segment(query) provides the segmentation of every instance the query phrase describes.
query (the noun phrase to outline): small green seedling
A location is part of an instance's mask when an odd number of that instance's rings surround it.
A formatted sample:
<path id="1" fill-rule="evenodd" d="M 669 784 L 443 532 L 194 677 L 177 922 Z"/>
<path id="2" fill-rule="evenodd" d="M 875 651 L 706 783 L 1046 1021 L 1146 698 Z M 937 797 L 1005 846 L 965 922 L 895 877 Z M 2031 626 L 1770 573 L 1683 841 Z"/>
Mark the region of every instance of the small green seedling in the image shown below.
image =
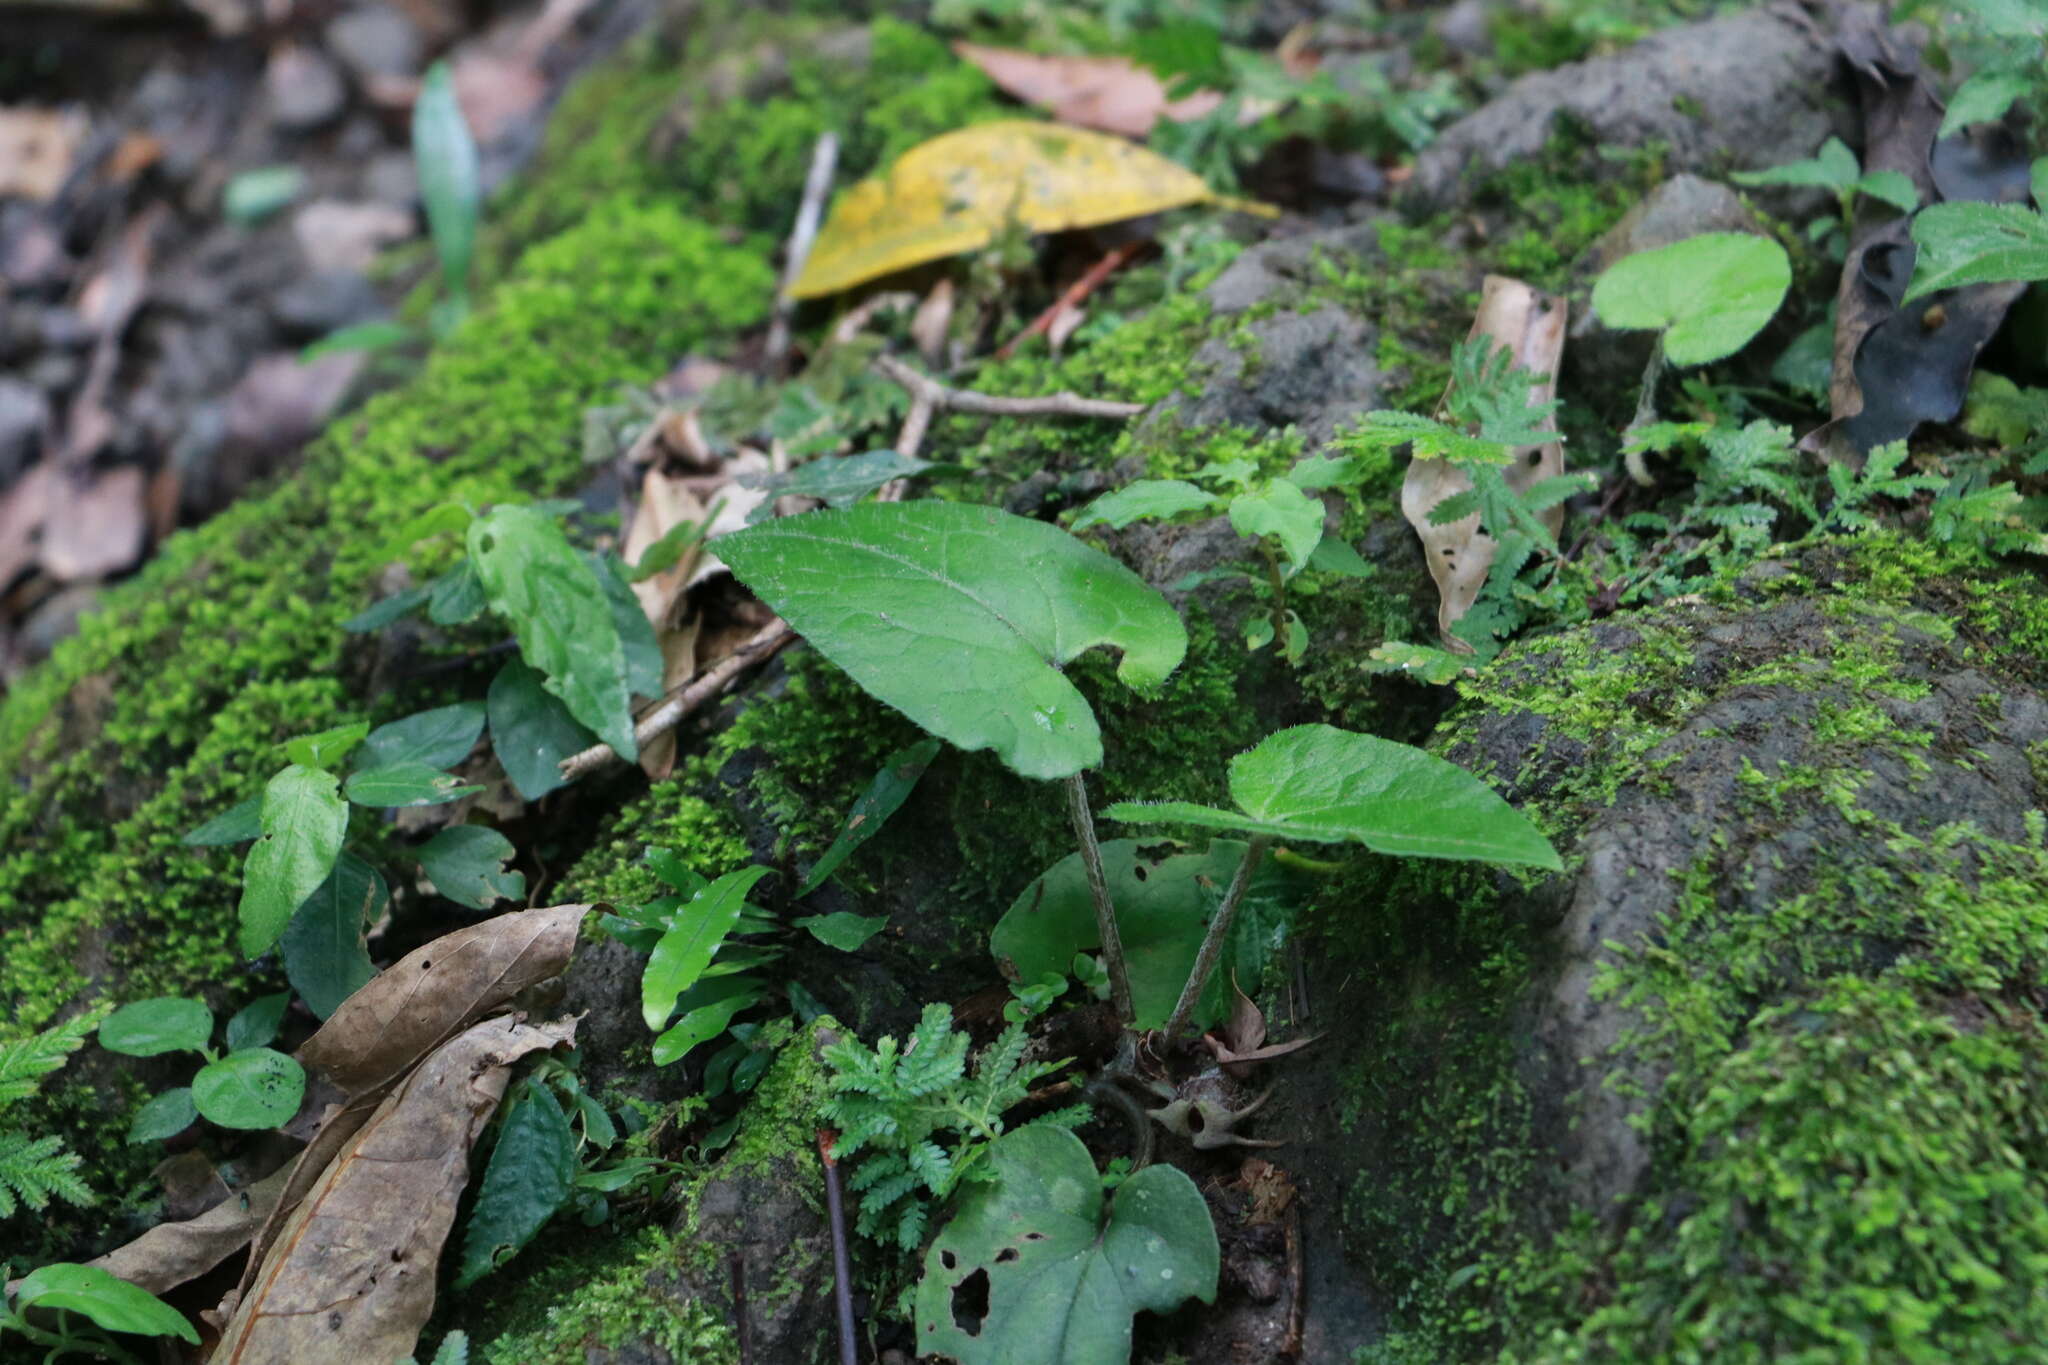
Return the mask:
<path id="1" fill-rule="evenodd" d="M 182 1314 L 150 1293 L 98 1267 L 72 1263 L 53 1263 L 34 1270 L 0 1294 L 0 1337 L 14 1333 L 48 1352 L 43 1359 L 54 1360 L 72 1355 L 139 1365 L 138 1357 L 98 1333 L 80 1330 L 67 1314 L 78 1314 L 103 1332 L 135 1336 L 174 1337 L 196 1346 L 201 1342 L 198 1332 Z M 0 1286 L 11 1281 L 11 1267 L 0 1266 Z M 41 1322 L 29 1318 L 33 1310 Z"/>
<path id="2" fill-rule="evenodd" d="M 140 1058 L 188 1050 L 200 1054 L 206 1062 L 188 1086 L 167 1091 L 144 1104 L 131 1124 L 128 1141 L 141 1142 L 173 1137 L 202 1117 L 225 1128 L 262 1129 L 280 1126 L 296 1113 L 304 1096 L 306 1075 L 296 1060 L 271 1048 L 291 997 L 286 992 L 253 1001 L 227 1022 L 224 1049 L 212 1047 L 213 1015 L 202 1001 L 179 997 L 160 997 L 134 1002 L 113 1012 L 101 1027 L 98 1040 L 107 1050 Z"/>
<path id="3" fill-rule="evenodd" d="M 1231 761 L 1228 786 L 1239 810 L 1229 811 L 1186 802 L 1120 803 L 1105 809 L 1104 817 L 1130 823 L 1167 823 L 1249 833 L 1252 838 L 1208 931 L 1164 1030 L 1169 1041 L 1184 1029 L 1219 958 L 1233 920 L 1265 852 L 1276 842 L 1357 843 L 1387 855 L 1479 861 L 1560 870 L 1561 860 L 1544 835 L 1485 784 L 1457 766 L 1408 745 L 1316 724 L 1280 731 Z"/>
<path id="4" fill-rule="evenodd" d="M 1741 185 L 1822 188 L 1836 195 L 1839 218 L 1818 220 L 1809 230 L 1810 239 L 1829 245 L 1839 261 L 1855 226 L 1855 200 L 1860 196 L 1875 199 L 1907 214 L 1919 207 L 1919 193 L 1908 176 L 1894 169 L 1864 173 L 1854 152 L 1838 138 L 1830 136 L 1813 159 L 1783 164 L 1763 171 L 1732 174 L 1731 179 Z"/>
<path id="5" fill-rule="evenodd" d="M 434 327 L 438 335 L 466 317 L 470 307 L 471 271 L 481 203 L 479 156 L 475 140 L 461 110 L 448 64 L 444 60 L 428 68 L 413 110 L 412 130 L 415 161 L 429 226 L 441 267 L 446 299 L 436 310 Z"/>

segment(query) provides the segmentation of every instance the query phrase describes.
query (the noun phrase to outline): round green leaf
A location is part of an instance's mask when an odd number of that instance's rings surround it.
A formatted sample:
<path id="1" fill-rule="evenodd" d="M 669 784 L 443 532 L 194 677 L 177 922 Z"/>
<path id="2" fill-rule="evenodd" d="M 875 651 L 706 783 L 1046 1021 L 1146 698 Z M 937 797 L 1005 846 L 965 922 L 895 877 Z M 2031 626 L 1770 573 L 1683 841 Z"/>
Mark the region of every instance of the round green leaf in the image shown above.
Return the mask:
<path id="1" fill-rule="evenodd" d="M 148 1292 L 96 1267 L 62 1262 L 35 1269 L 22 1279 L 15 1294 L 16 1312 L 32 1307 L 77 1312 L 108 1331 L 153 1336 L 174 1335 L 196 1346 L 201 1338 L 184 1316 Z"/>
<path id="2" fill-rule="evenodd" d="M 1790 264 L 1784 249 L 1773 240 L 1745 233 L 1708 233 L 1624 258 L 1602 274 L 1593 287 L 1593 305 L 1602 322 L 1613 328 L 1662 330 L 1665 355 L 1674 365 L 1691 366 L 1721 359 L 1743 348 L 1777 312 L 1791 281 Z"/>
<path id="3" fill-rule="evenodd" d="M 182 1132 L 197 1119 L 197 1111 L 190 1087 L 178 1087 L 155 1097 L 140 1107 L 132 1121 L 127 1137 L 127 1142 L 136 1143 L 166 1139 Z"/>
<path id="4" fill-rule="evenodd" d="M 98 1037 L 101 1045 L 111 1051 L 133 1056 L 153 1056 L 176 1051 L 204 1051 L 214 1029 L 212 1014 L 201 1001 L 179 997 L 160 997 L 134 1002 L 113 1012 L 100 1027 Z"/>
<path id="5" fill-rule="evenodd" d="M 1179 802 L 1114 804 L 1101 812 L 1106 819 L 1135 823 L 1184 824 L 1265 834 L 1284 841 L 1357 842 L 1383 854 L 1522 864 L 1557 870 L 1562 862 L 1544 835 L 1481 780 L 1453 764 L 1408 745 L 1316 724 L 1279 731 L 1231 762 L 1229 791 L 1243 813 Z"/>
<path id="6" fill-rule="evenodd" d="M 259 1129 L 277 1127 L 295 1115 L 304 1096 L 305 1074 L 298 1061 L 268 1048 L 254 1048 L 231 1054 L 202 1068 L 192 1083 L 192 1095 L 199 1114 L 224 1128 Z"/>
<path id="7" fill-rule="evenodd" d="M 862 505 L 783 518 L 718 538 L 713 548 L 738 577 L 866 690 L 940 737 L 968 750 L 989 748 L 1022 776 L 1064 778 L 1101 762 L 1100 732 L 1088 703 L 1057 667 L 1096 645 L 1111 645 L 1124 651 L 1118 675 L 1133 688 L 1156 687 L 1181 663 L 1187 635 L 1173 608 L 1129 569 L 1056 527 L 984 507 L 926 501 Z"/>
<path id="8" fill-rule="evenodd" d="M 1219 1245 L 1206 1203 L 1190 1177 L 1168 1163 L 1150 1165 L 1119 1185 L 1105 1220 L 1103 1185 L 1084 1144 L 1068 1130 L 1042 1125 L 1012 1131 L 992 1143 L 985 1158 L 989 1179 L 968 1186 L 955 1216 L 930 1246 L 916 1296 L 918 1349 L 971 1365 L 1101 1365 L 1129 1360 L 1135 1313 L 1170 1311 L 1188 1298 L 1214 1301 L 1220 1262 Z M 986 1276 L 988 1313 L 971 1332 L 954 1317 L 954 1291 L 975 1275 Z"/>

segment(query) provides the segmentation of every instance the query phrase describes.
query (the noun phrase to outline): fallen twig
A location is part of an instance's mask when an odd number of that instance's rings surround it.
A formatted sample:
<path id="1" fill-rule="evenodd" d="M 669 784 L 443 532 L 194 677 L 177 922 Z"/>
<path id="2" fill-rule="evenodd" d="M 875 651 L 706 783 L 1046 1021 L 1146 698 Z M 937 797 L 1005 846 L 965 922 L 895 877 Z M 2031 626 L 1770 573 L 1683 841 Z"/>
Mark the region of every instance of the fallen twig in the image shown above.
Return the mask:
<path id="1" fill-rule="evenodd" d="M 828 1216 L 834 1262 L 834 1297 L 840 1365 L 857 1365 L 856 1330 L 851 1297 L 851 1270 L 841 1185 L 833 1150 L 837 1134 L 821 1128 L 817 1133 L 817 1144 L 825 1176 Z"/>
<path id="2" fill-rule="evenodd" d="M 713 667 L 697 676 L 648 714 L 635 727 L 635 741 L 641 746 L 674 728 L 702 704 L 719 694 L 744 670 L 768 658 L 795 638 L 795 631 L 779 617 L 756 633 Z M 611 745 L 600 743 L 562 760 L 559 766 L 566 778 L 573 780 L 618 758 Z"/>
<path id="3" fill-rule="evenodd" d="M 1300 1205 L 1297 1201 L 1289 1207 L 1285 1236 L 1285 1244 L 1290 1294 L 1286 1333 L 1281 1344 L 1280 1353 L 1283 1358 L 1299 1358 L 1303 1349 L 1306 1293 Z"/>
<path id="4" fill-rule="evenodd" d="M 816 238 L 824 206 L 836 166 L 838 137 L 828 130 L 818 137 L 804 188 L 803 196 L 788 246 L 783 276 L 765 348 L 765 364 L 769 374 L 780 376 L 791 341 L 790 321 L 796 304 L 789 291 L 801 273 Z"/>
<path id="5" fill-rule="evenodd" d="M 1150 243 L 1146 240 L 1140 239 L 1117 246 L 1096 262 L 1071 285 L 1023 331 L 995 351 L 997 359 L 1008 358 L 1016 347 L 1031 336 L 1049 332 L 1061 315 L 1078 306 L 1113 273 L 1134 258 Z"/>

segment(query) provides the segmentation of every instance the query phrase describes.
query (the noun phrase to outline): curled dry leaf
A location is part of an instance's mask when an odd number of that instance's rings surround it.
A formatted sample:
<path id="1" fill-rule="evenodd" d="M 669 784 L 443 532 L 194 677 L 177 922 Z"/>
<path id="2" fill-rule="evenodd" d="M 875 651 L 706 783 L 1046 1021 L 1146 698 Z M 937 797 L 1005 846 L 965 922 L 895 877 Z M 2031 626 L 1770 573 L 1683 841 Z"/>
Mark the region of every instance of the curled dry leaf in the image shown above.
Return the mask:
<path id="1" fill-rule="evenodd" d="M 306 1100 L 285 1131 L 310 1141 L 294 1166 L 276 1209 L 259 1231 L 241 1291 L 247 1293 L 253 1274 L 285 1222 L 329 1163 L 347 1146 L 381 1097 L 425 1056 L 479 1020 L 508 1004 L 518 993 L 560 974 L 567 966 L 589 906 L 578 903 L 509 913 L 445 936 L 412 952 L 347 998 L 294 1056 L 307 1071 Z"/>
<path id="2" fill-rule="evenodd" d="M 155 1226 L 128 1243 L 92 1261 L 92 1265 L 152 1293 L 162 1294 L 213 1269 L 249 1243 L 260 1226 L 272 1215 L 292 1173 L 288 1166 L 191 1218 Z"/>
<path id="3" fill-rule="evenodd" d="M 1161 117 L 1178 122 L 1192 121 L 1212 112 L 1223 102 L 1220 93 L 1205 89 L 1178 100 L 1169 100 L 1165 86 L 1154 72 L 1122 56 L 1047 56 L 956 41 L 954 52 L 983 70 L 999 88 L 1021 100 L 1047 109 L 1058 122 L 1138 138 L 1146 137 Z"/>
<path id="4" fill-rule="evenodd" d="M 505 1017 L 478 1024 L 437 1050 L 382 1103 L 344 1150 L 338 1153 L 285 1223 L 243 1291 L 221 1305 L 227 1322 L 212 1360 L 220 1365 L 307 1361 L 395 1361 L 409 1356 L 432 1309 L 438 1260 L 469 1173 L 470 1149 L 502 1098 L 513 1062 L 528 1054 L 574 1042 L 574 1020 L 536 1027 Z"/>
<path id="5" fill-rule="evenodd" d="M 1418 533 L 1440 595 L 1439 626 L 1444 647 L 1455 653 L 1470 654 L 1473 647 L 1452 633 L 1452 626 L 1468 612 L 1484 586 L 1496 553 L 1496 542 L 1481 529 L 1478 514 L 1441 525 L 1431 523 L 1428 513 L 1441 501 L 1472 488 L 1471 480 L 1447 460 L 1415 459 L 1406 471 L 1401 500 L 1403 514 Z M 1532 372 L 1540 380 L 1529 389 L 1532 403 L 1554 399 L 1568 313 L 1565 301 L 1509 277 L 1486 276 L 1481 301 L 1469 337 L 1487 336 L 1510 351 L 1514 364 Z M 1503 474 L 1517 493 L 1539 481 L 1565 473 L 1561 442 L 1517 448 Z M 1562 524 L 1563 508 L 1555 505 L 1538 514 L 1554 535 Z"/>
<path id="6" fill-rule="evenodd" d="M 1318 1035 L 1270 1046 L 1264 1045 L 1267 1033 L 1263 1014 L 1255 1002 L 1238 987 L 1233 976 L 1234 1001 L 1231 1015 L 1217 1032 L 1205 1035 L 1202 1040 L 1227 1074 L 1237 1079 L 1243 1079 L 1250 1075 L 1253 1064 L 1274 1059 L 1303 1049 L 1318 1039 Z"/>

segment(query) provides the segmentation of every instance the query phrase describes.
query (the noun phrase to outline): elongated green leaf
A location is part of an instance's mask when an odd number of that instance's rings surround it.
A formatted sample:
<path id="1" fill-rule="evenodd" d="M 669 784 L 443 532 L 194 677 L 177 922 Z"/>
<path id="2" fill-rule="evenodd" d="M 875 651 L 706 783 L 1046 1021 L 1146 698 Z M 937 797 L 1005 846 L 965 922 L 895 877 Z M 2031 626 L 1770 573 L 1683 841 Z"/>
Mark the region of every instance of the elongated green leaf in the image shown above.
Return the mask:
<path id="1" fill-rule="evenodd" d="M 365 930 L 383 911 L 389 896 L 384 880 L 374 867 L 352 853 L 343 852 L 329 877 L 295 912 L 281 940 L 280 951 L 290 984 L 315 1015 L 325 1021 L 346 998 L 377 975 L 366 949 Z"/>
<path id="2" fill-rule="evenodd" d="M 545 690 L 540 674 L 517 659 L 507 663 L 492 681 L 487 697 L 492 748 L 521 797 L 534 801 L 567 783 L 559 767 L 560 761 L 596 743 L 596 736 L 575 720 L 561 700 Z"/>
<path id="3" fill-rule="evenodd" d="M 766 995 L 766 989 L 752 976 L 734 976 L 702 982 L 682 999 L 686 1010 L 677 1022 L 654 1039 L 651 1050 L 656 1065 L 669 1065 L 680 1060 L 696 1047 L 724 1032 L 738 1013 L 756 1003 Z"/>
<path id="4" fill-rule="evenodd" d="M 845 825 L 815 866 L 798 894 L 799 898 L 811 894 L 829 878 L 852 852 L 874 836 L 909 796 L 940 748 L 938 740 L 924 740 L 891 756 L 851 808 Z"/>
<path id="5" fill-rule="evenodd" d="M 1751 186 L 1798 186 L 1822 188 L 1838 192 L 1853 185 L 1862 172 L 1855 154 L 1840 138 L 1829 136 L 1813 159 L 1788 163 L 1755 172 L 1738 172 L 1729 177 L 1734 183 Z"/>
<path id="6" fill-rule="evenodd" d="M 459 1291 L 511 1259 L 537 1235 L 570 1196 L 576 1169 L 576 1142 L 567 1117 L 548 1085 L 528 1083 L 506 1116 L 468 1224 L 455 1286 Z"/>
<path id="7" fill-rule="evenodd" d="M 1242 860 L 1247 846 L 1239 840 L 1215 839 L 1202 849 L 1167 840 L 1111 839 L 1101 843 L 1103 867 L 1128 965 L 1137 1028 L 1157 1028 L 1165 1023 L 1193 967 L 1204 931 Z M 994 927 L 989 950 L 1009 980 L 1034 983 L 1050 973 L 1064 978 L 1075 956 L 1101 946 L 1093 901 L 1078 854 L 1070 854 L 1028 885 Z M 1228 1004 L 1226 988 L 1233 974 L 1246 983 L 1257 980 L 1309 890 L 1302 873 L 1274 859 L 1266 859 L 1257 867 L 1212 978 L 1198 998 L 1195 1021 L 1203 1027 L 1223 1016 Z"/>
<path id="8" fill-rule="evenodd" d="M 383 599 L 343 622 L 342 629 L 350 633 L 369 633 L 385 628 L 415 610 L 427 601 L 432 591 L 431 584 L 403 590 Z"/>
<path id="9" fill-rule="evenodd" d="M 230 1051 L 265 1047 L 275 1040 L 292 997 L 288 991 L 259 997 L 230 1018 L 225 1030 L 226 1045 Z"/>
<path id="10" fill-rule="evenodd" d="M 574 549 L 555 520 L 529 507 L 501 506 L 470 524 L 467 544 L 493 609 L 514 627 L 525 661 L 544 675 L 546 690 L 562 699 L 570 713 L 628 760 L 638 757 L 629 705 L 626 656 L 605 588 L 589 561 Z"/>
<path id="11" fill-rule="evenodd" d="M 1276 479 L 1233 499 L 1229 509 L 1230 524 L 1240 535 L 1257 538 L 1271 536 L 1278 540 L 1286 553 L 1289 575 L 1302 569 L 1323 536 L 1324 509 L 1320 500 L 1308 495 L 1288 481 Z"/>
<path id="12" fill-rule="evenodd" d="M 499 900 L 518 900 L 525 895 L 524 873 L 505 867 L 516 851 L 509 841 L 496 830 L 476 825 L 460 825 L 444 829 L 417 850 L 416 857 L 439 893 L 472 909 L 487 910 Z"/>
<path id="13" fill-rule="evenodd" d="M 2048 280 L 2048 217 L 2025 205 L 1957 202 L 1931 205 L 1914 217 L 1911 231 L 1917 250 L 1913 280 L 1905 298 L 1910 301 L 1927 293 L 1983 283 Z"/>
<path id="14" fill-rule="evenodd" d="M 296 1114 L 304 1095 L 306 1075 L 297 1060 L 268 1048 L 253 1048 L 232 1053 L 202 1068 L 192 1082 L 193 1100 L 199 1114 L 220 1126 L 241 1129 L 259 1129 L 279 1126 Z"/>
<path id="15" fill-rule="evenodd" d="M 1719 360 L 1740 350 L 1768 323 L 1782 302 L 1791 281 L 1789 257 L 1774 240 L 1745 233 L 1724 232 L 1703 234 L 1624 258 L 1604 272 L 1595 283 L 1592 303 L 1602 322 L 1617 329 L 1662 329 L 1665 354 L 1674 365 L 1689 366 Z"/>
<path id="16" fill-rule="evenodd" d="M 351 750 L 367 736 L 369 729 L 367 722 L 357 722 L 336 727 L 311 735 L 294 738 L 283 746 L 289 762 L 309 768 L 327 770 L 339 763 Z"/>
<path id="17" fill-rule="evenodd" d="M 769 476 L 741 475 L 742 486 L 765 488 L 777 496 L 796 495 L 818 499 L 833 507 L 849 506 L 893 480 L 935 472 L 958 472 L 959 466 L 941 465 L 885 448 L 842 457 L 827 456 L 807 461 L 786 474 Z M 773 497 L 748 514 L 749 524 L 773 516 Z"/>
<path id="18" fill-rule="evenodd" d="M 479 160 L 476 144 L 462 113 L 447 62 L 437 62 L 427 71 L 414 106 L 412 126 L 413 147 L 422 197 L 447 290 L 452 299 L 466 300 L 481 198 Z"/>
<path id="19" fill-rule="evenodd" d="M 213 1014 L 202 1001 L 180 997 L 158 997 L 130 1003 L 114 1011 L 100 1026 L 98 1040 L 103 1048 L 126 1055 L 145 1057 L 177 1051 L 205 1051 L 213 1030 Z"/>
<path id="20" fill-rule="evenodd" d="M 338 328 L 304 347 L 299 354 L 300 364 L 307 364 L 326 355 L 355 352 L 372 353 L 392 349 L 408 342 L 414 335 L 413 329 L 405 323 L 387 319 L 368 321 Z"/>
<path id="21" fill-rule="evenodd" d="M 1097 644 L 1121 648 L 1120 678 L 1135 688 L 1156 687 L 1178 666 L 1186 650 L 1186 632 L 1170 605 L 1123 565 L 1057 528 L 984 507 L 910 501 L 819 511 L 742 530 L 714 541 L 715 551 L 739 577 L 863 687 L 929 731 L 965 749 L 991 748 L 1020 775 L 1049 779 L 1069 776 L 1101 762 L 1100 730 L 1084 698 L 1056 668 Z"/>
<path id="22" fill-rule="evenodd" d="M 388 808 L 416 807 L 442 804 L 481 790 L 481 786 L 464 784 L 454 775 L 417 760 L 404 760 L 383 766 L 361 769 L 350 775 L 343 788 L 348 801 L 369 807 Z"/>
<path id="23" fill-rule="evenodd" d="M 1133 1317 L 1140 1311 L 1168 1312 L 1190 1297 L 1213 1302 L 1220 1268 L 1220 1248 L 1206 1202 L 1190 1177 L 1170 1164 L 1152 1164 L 1121 1183 L 1105 1218 L 1103 1184 L 1082 1141 L 1065 1129 L 1040 1124 L 1006 1133 L 989 1146 L 985 1160 L 988 1179 L 965 1187 L 955 1216 L 931 1244 L 917 1292 L 918 1351 L 973 1365 L 1120 1365 L 1131 1357 Z M 971 1332 L 955 1318 L 954 1294 L 977 1275 L 986 1281 L 987 1314 Z"/>
<path id="24" fill-rule="evenodd" d="M 421 712 L 379 727 L 368 735 L 354 759 L 355 770 L 360 771 L 412 761 L 442 770 L 453 766 L 466 758 L 482 733 L 487 715 L 484 703 L 464 702 Z"/>
<path id="25" fill-rule="evenodd" d="M 1980 71 L 1967 79 L 1954 92 L 1937 135 L 1944 138 L 1974 123 L 1995 121 L 2002 118 L 2014 102 L 2029 91 L 2037 78 L 2034 72 L 2022 68 Z"/>
<path id="26" fill-rule="evenodd" d="M 293 763 L 271 780 L 264 793 L 261 835 L 246 857 L 244 887 L 238 910 L 241 951 L 251 958 L 275 944 L 298 906 L 327 878 L 340 851 L 347 828 L 347 806 L 339 794 L 337 779 L 330 773 Z"/>
<path id="27" fill-rule="evenodd" d="M 151 1336 L 175 1336 L 197 1346 L 200 1336 L 183 1315 L 146 1291 L 96 1267 L 67 1263 L 42 1266 L 21 1279 L 13 1305 L 18 1312 L 31 1306 L 79 1313 L 108 1331 Z"/>
<path id="28" fill-rule="evenodd" d="M 1857 192 L 1909 213 L 1919 206 L 1919 193 L 1910 178 L 1897 170 L 1880 170 L 1861 177 L 1856 183 Z"/>
<path id="29" fill-rule="evenodd" d="M 1119 530 L 1140 519 L 1166 519 L 1189 512 L 1216 510 L 1222 500 L 1185 480 L 1160 480 L 1140 479 L 1103 495 L 1081 510 L 1069 527 L 1077 532 L 1100 524 Z"/>
<path id="30" fill-rule="evenodd" d="M 863 916 L 849 912 L 836 912 L 831 914 L 798 918 L 795 923 L 821 942 L 840 951 L 856 951 L 888 923 L 887 916 Z"/>
<path id="31" fill-rule="evenodd" d="M 747 893 L 773 869 L 754 866 L 722 876 L 678 910 L 650 955 L 642 980 L 643 1017 L 651 1031 L 666 1027 L 681 994 L 695 984 L 745 909 Z"/>
<path id="32" fill-rule="evenodd" d="M 126 1138 L 130 1144 L 167 1139 L 180 1134 L 197 1120 L 198 1112 L 189 1087 L 177 1087 L 153 1098 L 137 1109 Z"/>
<path id="33" fill-rule="evenodd" d="M 253 840 L 261 834 L 261 811 L 263 798 L 259 795 L 239 803 L 184 835 L 180 842 L 192 847 L 221 846 Z"/>
<path id="34" fill-rule="evenodd" d="M 1136 823 L 1173 823 L 1267 834 L 1281 840 L 1358 843 L 1385 854 L 1523 864 L 1557 870 L 1562 862 L 1542 834 L 1484 783 L 1457 766 L 1411 746 L 1317 724 L 1282 730 L 1231 761 L 1230 790 L 1242 813 L 1187 803 L 1118 803 L 1102 812 L 1105 819 Z"/>

